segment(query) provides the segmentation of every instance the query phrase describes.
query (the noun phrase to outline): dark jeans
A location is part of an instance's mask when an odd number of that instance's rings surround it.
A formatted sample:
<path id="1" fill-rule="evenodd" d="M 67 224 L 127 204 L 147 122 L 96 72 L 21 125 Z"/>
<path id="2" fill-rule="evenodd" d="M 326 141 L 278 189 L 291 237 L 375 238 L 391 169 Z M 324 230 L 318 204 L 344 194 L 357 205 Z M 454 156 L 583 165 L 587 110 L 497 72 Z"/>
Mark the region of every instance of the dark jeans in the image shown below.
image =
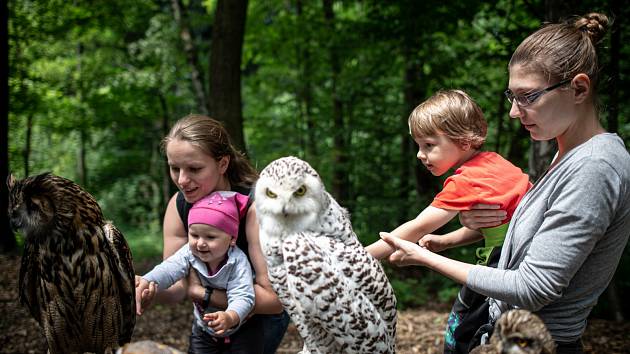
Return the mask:
<path id="1" fill-rule="evenodd" d="M 196 321 L 193 321 L 193 328 L 189 340 L 189 354 L 211 354 L 218 353 L 241 354 L 262 354 L 264 342 L 263 327 L 263 320 L 258 316 L 252 316 L 234 333 L 229 336 L 229 341 L 224 338 L 212 336 L 197 325 Z"/>
<path id="2" fill-rule="evenodd" d="M 583 349 L 581 340 L 578 340 L 574 342 L 556 342 L 557 347 L 556 348 L 556 354 L 581 354 L 583 353 Z"/>
<path id="3" fill-rule="evenodd" d="M 283 338 L 288 326 L 290 319 L 286 311 L 281 312 L 283 313 L 271 315 L 257 315 L 253 317 L 260 317 L 262 320 L 264 331 L 264 354 L 275 354 Z"/>

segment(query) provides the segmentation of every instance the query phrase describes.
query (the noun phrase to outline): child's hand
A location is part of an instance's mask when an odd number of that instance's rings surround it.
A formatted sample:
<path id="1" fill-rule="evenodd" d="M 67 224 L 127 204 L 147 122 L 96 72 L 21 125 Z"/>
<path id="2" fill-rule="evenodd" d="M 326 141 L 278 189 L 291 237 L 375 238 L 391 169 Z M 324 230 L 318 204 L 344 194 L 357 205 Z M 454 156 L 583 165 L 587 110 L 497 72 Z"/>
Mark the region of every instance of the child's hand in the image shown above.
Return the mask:
<path id="1" fill-rule="evenodd" d="M 445 238 L 442 235 L 426 234 L 418 241 L 418 245 L 427 249 L 433 252 L 439 252 L 444 250 L 449 247 L 444 243 Z"/>
<path id="2" fill-rule="evenodd" d="M 208 327 L 212 328 L 217 335 L 221 335 L 227 330 L 237 325 L 239 321 L 238 315 L 233 311 L 216 311 L 218 312 L 208 313 L 204 314 L 203 319 L 204 322 L 207 322 Z"/>
<path id="3" fill-rule="evenodd" d="M 388 233 L 382 232 L 380 234 L 381 239 L 385 242 L 396 250 L 388 258 L 389 262 L 397 266 L 420 265 L 425 265 L 425 258 L 422 256 L 429 251 L 419 246 L 419 245 L 393 236 Z"/>
<path id="4" fill-rule="evenodd" d="M 135 277 L 136 293 L 136 314 L 140 315 L 150 306 L 157 291 L 157 285 L 153 282 L 149 282 L 145 279 L 141 277 L 136 275 Z"/>

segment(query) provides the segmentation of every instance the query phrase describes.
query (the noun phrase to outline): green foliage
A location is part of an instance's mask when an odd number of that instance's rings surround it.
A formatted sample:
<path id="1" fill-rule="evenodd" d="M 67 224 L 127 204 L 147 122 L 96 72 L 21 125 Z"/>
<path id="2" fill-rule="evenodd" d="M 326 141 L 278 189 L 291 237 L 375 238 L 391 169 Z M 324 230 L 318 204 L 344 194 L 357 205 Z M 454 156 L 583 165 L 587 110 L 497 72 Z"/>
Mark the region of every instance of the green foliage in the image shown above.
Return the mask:
<path id="1" fill-rule="evenodd" d="M 131 229 L 125 230 L 121 228 L 121 233 L 122 231 L 132 252 L 134 262 L 149 260 L 162 259 L 162 238 L 161 233 L 150 232 L 140 229 Z"/>
<path id="2" fill-rule="evenodd" d="M 116 180 L 104 193 L 100 193 L 98 200 L 106 219 L 117 220 L 116 225 L 128 229 L 139 228 L 146 233 L 157 235 L 161 235 L 161 223 L 159 222 L 162 210 L 162 206 L 160 204 L 158 187 L 154 181 L 147 175 L 132 175 L 128 178 Z"/>
<path id="3" fill-rule="evenodd" d="M 439 290 L 438 294 L 438 298 L 441 303 L 452 303 L 456 299 L 461 287 L 457 286 L 454 286 L 450 287 L 444 287 Z"/>
<path id="4" fill-rule="evenodd" d="M 391 279 L 391 284 L 396 294 L 398 302 L 398 308 L 401 310 L 411 307 L 417 307 L 426 304 L 429 299 L 429 295 L 426 286 L 415 279 L 402 280 L 397 278 Z"/>
<path id="5" fill-rule="evenodd" d="M 519 133 L 520 123 L 508 117 L 508 107 L 502 93 L 507 85 L 507 61 L 518 43 L 541 24 L 544 2 L 515 0 L 450 2 L 397 0 L 334 1 L 332 22 L 327 22 L 320 2 L 251 0 L 249 4 L 242 63 L 243 122 L 249 157 L 258 170 L 282 155 L 296 155 L 309 161 L 321 174 L 330 191 L 335 167 L 341 167 L 347 177 L 345 206 L 351 211 L 354 228 L 364 245 L 377 240 L 379 231 L 390 231 L 402 221 L 416 216 L 432 199 L 429 186 L 417 185 L 415 153 L 402 147 L 410 142 L 406 120 L 412 108 L 440 88 L 460 88 L 469 92 L 483 108 L 489 127 L 486 148 L 499 152 L 524 169 L 527 165 L 528 136 Z M 196 110 L 189 65 L 169 1 L 42 1 L 10 0 L 9 57 L 10 68 L 9 167 L 19 176 L 51 171 L 79 182 L 97 197 L 107 217 L 123 230 L 136 256 L 161 254 L 161 218 L 171 186 L 166 181 L 164 157 L 159 150 L 160 140 L 173 121 Z M 430 300 L 451 301 L 459 286 L 434 272 L 388 269 L 402 307 L 417 306 Z M 184 1 L 204 81 L 207 88 L 215 0 Z M 622 41 L 620 67 L 619 102 L 627 102 L 630 45 Z M 630 144 L 630 108 L 622 103 L 619 113 L 619 134 Z M 472 263 L 475 245 L 448 251 L 449 256 Z M 619 287 L 628 290 L 628 250 L 619 268 Z M 605 8 L 603 1 L 587 1 L 574 10 L 577 14 Z M 608 118 L 609 93 L 605 82 L 601 91 L 602 121 Z M 342 124 L 334 123 L 335 103 L 341 106 Z M 342 166 L 336 166 L 334 158 L 340 151 L 348 156 Z M 407 96 L 412 82 L 419 98 L 411 103 Z M 458 226 L 456 219 L 439 232 L 451 231 Z M 334 144 L 334 137 L 342 137 L 344 151 Z M 627 23 L 620 28 L 624 39 L 629 32 Z M 603 63 L 609 63 L 608 52 L 603 51 Z M 405 70 L 417 68 L 410 79 Z"/>

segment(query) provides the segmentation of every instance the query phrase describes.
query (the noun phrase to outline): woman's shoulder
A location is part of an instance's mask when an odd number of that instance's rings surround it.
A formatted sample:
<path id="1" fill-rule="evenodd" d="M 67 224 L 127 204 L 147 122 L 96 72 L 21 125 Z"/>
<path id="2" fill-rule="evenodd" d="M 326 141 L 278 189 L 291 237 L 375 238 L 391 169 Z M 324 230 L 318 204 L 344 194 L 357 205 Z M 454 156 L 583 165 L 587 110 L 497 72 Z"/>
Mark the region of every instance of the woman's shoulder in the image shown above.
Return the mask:
<path id="1" fill-rule="evenodd" d="M 594 136 L 590 141 L 592 145 L 594 154 L 598 154 L 607 155 L 612 154 L 613 156 L 617 155 L 621 158 L 630 161 L 630 155 L 625 145 L 623 140 L 618 134 L 614 133 L 604 133 Z"/>
<path id="2" fill-rule="evenodd" d="M 568 183 L 574 183 L 578 181 L 583 184 L 593 186 L 604 186 L 606 182 L 621 186 L 625 190 L 630 190 L 630 155 L 626 149 L 624 143 L 616 134 L 604 133 L 596 136 L 569 152 L 558 164 L 554 169 L 558 171 L 554 175 Z"/>
<path id="3" fill-rule="evenodd" d="M 623 141 L 617 134 L 611 133 L 603 133 L 595 136 L 574 152 L 576 153 L 568 159 L 585 163 L 602 165 L 616 171 L 620 174 L 630 178 L 630 155 Z"/>

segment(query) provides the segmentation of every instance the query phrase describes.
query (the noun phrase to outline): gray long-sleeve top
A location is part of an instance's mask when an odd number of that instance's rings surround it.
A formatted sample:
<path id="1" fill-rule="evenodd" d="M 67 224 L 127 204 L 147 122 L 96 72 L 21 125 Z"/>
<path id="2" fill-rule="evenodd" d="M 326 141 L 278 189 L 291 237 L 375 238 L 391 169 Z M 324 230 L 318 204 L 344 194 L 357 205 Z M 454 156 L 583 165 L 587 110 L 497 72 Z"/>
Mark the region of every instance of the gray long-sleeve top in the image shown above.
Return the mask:
<path id="1" fill-rule="evenodd" d="M 596 136 L 567 153 L 525 196 L 516 210 L 508 230 L 497 269 L 479 266 L 472 267 L 467 279 L 467 285 L 472 289 L 491 298 L 490 303 L 491 318 L 496 319 L 504 311 L 514 306 L 536 312 L 544 321 L 555 340 L 563 342 L 575 341 L 580 338 L 585 329 L 587 317 L 612 278 L 630 234 L 630 156 L 621 139 L 615 134 L 604 133 Z"/>
<path id="2" fill-rule="evenodd" d="M 187 276 L 190 268 L 194 268 L 197 272 L 203 285 L 218 289 L 226 290 L 228 305 L 226 310 L 233 310 L 238 314 L 240 321 L 238 326 L 226 332 L 219 337 L 229 336 L 237 330 L 254 307 L 255 296 L 251 266 L 245 254 L 236 246 L 229 248 L 227 262 L 215 274 L 210 275 L 206 264 L 191 253 L 189 245 L 187 243 L 174 254 L 143 276 L 146 280 L 156 282 L 159 289 L 167 289 L 179 280 Z M 198 325 L 213 336 L 218 336 L 202 320 L 203 315 L 194 305 L 194 315 Z"/>

